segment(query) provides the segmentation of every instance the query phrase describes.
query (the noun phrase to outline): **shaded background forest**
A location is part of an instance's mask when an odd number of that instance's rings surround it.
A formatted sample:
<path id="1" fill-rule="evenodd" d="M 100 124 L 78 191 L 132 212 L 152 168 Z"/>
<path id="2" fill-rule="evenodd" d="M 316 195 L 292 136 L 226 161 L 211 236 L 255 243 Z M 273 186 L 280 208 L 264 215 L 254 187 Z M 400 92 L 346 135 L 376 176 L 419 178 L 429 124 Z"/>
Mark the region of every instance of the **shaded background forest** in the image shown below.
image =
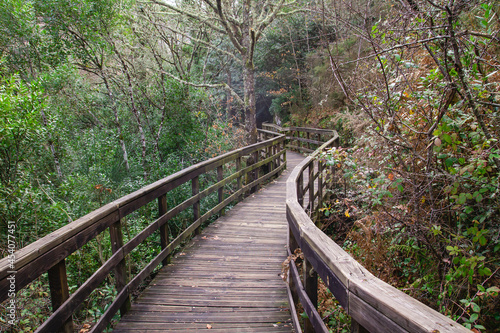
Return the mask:
<path id="1" fill-rule="evenodd" d="M 499 152 L 500 121 L 499 5 L 496 1 L 361 1 L 302 1 L 285 6 L 283 13 L 268 26 L 255 51 L 257 122 L 272 120 L 284 124 L 336 129 L 341 135 L 342 147 L 323 156 L 337 169 L 331 203 L 323 208 L 323 229 L 373 273 L 476 331 L 494 331 L 499 325 Z M 16 223 L 18 249 L 113 200 L 190 165 L 243 145 L 245 117 L 240 104 L 219 84 L 226 84 L 241 96 L 243 89 L 242 66 L 233 59 L 230 41 L 203 25 L 193 24 L 189 19 L 147 2 L 104 0 L 1 0 L 0 5 L 0 231 L 4 242 L 9 220 Z M 19 332 L 31 332 L 47 315 L 49 306 L 46 282 L 42 279 L 23 292 L 27 303 L 21 306 Z M 101 243 L 110 239 L 98 239 L 77 253 L 81 263 L 71 268 L 70 281 L 76 288 L 109 254 Z M 106 298 L 116 293 L 110 283 L 100 288 L 76 321 L 82 325 L 98 317 L 106 305 Z M 334 331 L 347 331 L 348 322 L 336 303 L 324 294 L 323 311 Z M 143 217 L 137 216 L 128 222 L 131 236 L 141 229 Z M 182 0 L 178 5 L 194 8 L 203 2 Z M 137 254 L 135 271 L 147 257 Z M 168 199 L 180 202 L 183 194 Z M 152 209 L 141 214 L 153 215 Z"/>

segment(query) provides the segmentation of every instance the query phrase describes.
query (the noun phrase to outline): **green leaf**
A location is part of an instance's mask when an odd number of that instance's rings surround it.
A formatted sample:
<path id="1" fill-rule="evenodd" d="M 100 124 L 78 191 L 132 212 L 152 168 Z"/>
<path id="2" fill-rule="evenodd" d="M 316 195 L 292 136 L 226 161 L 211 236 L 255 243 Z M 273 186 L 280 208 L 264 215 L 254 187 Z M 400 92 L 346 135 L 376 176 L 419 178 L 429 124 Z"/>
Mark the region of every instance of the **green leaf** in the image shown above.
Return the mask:
<path id="1" fill-rule="evenodd" d="M 472 310 L 477 313 L 479 313 L 481 309 L 476 303 L 472 302 L 471 301 Z"/>
<path id="2" fill-rule="evenodd" d="M 471 322 L 475 322 L 478 318 L 480 316 L 476 313 L 473 313 L 470 317 L 469 321 Z"/>
<path id="3" fill-rule="evenodd" d="M 446 134 L 443 134 L 441 137 L 443 140 L 449 144 L 453 143 L 452 142 L 452 139 L 450 135 Z"/>
<path id="4" fill-rule="evenodd" d="M 467 200 L 466 193 L 460 193 L 460 194 L 457 201 L 458 204 L 464 204 L 466 201 Z"/>

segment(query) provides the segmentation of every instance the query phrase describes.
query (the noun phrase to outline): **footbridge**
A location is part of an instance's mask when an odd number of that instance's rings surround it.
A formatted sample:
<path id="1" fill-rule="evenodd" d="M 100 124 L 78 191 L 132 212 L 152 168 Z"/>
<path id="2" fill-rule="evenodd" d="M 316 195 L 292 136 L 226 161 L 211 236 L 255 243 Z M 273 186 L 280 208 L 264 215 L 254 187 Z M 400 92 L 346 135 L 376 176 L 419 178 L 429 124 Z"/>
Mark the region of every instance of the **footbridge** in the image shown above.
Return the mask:
<path id="1" fill-rule="evenodd" d="M 106 205 L 35 242 L 15 252 L 14 261 L 10 258 L 0 259 L 0 301 L 9 303 L 13 285 L 17 293 L 44 274 L 48 276 L 53 313 L 35 332 L 75 332 L 73 316 L 104 281 L 113 281 L 116 292 L 103 313 L 83 332 L 159 332 L 190 331 L 239 332 L 329 332 L 316 310 L 318 283 L 320 278 L 351 317 L 351 332 L 416 332 L 437 333 L 470 331 L 398 290 L 377 279 L 317 228 L 313 221 L 332 184 L 327 181 L 334 169 L 321 157 L 321 152 L 338 145 L 338 136 L 335 131 L 264 124 L 259 133 L 260 142 L 194 165 Z M 109 237 L 111 255 L 83 284 L 70 293 L 66 266 L 75 252 L 94 239 L 102 236 Z M 132 237 L 124 237 L 124 221 L 147 205 L 157 205 L 157 215 L 141 230 Z M 133 274 L 127 268 L 133 251 L 143 251 L 153 259 L 139 271 Z M 167 198 L 174 190 L 188 193 L 185 200 L 169 207 Z M 301 274 L 293 261 L 288 259 L 298 248 L 303 255 Z M 176 216 L 184 216 L 182 230 L 174 232 L 170 224 Z M 295 310 L 298 303 L 308 316 L 302 323 Z M 158 250 L 151 256 L 151 240 L 158 240 Z"/>

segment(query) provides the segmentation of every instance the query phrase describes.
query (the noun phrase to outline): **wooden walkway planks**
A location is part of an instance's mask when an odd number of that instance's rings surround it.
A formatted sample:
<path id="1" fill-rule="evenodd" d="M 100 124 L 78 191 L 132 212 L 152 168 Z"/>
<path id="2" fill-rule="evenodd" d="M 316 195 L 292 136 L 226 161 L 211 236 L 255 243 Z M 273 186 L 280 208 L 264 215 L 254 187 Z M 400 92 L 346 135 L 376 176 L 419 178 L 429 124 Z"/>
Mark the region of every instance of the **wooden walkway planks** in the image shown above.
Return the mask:
<path id="1" fill-rule="evenodd" d="M 209 226 L 172 260 L 172 264 L 162 269 L 148 287 L 133 304 L 131 310 L 117 325 L 114 332 L 167 332 L 204 330 L 211 329 L 211 332 L 293 332 L 285 283 L 281 279 L 281 264 L 286 258 L 286 243 L 288 228 L 285 205 L 285 182 L 291 170 L 304 159 L 301 155 L 287 151 L 287 170 L 276 180 L 234 207 L 223 216 Z"/>

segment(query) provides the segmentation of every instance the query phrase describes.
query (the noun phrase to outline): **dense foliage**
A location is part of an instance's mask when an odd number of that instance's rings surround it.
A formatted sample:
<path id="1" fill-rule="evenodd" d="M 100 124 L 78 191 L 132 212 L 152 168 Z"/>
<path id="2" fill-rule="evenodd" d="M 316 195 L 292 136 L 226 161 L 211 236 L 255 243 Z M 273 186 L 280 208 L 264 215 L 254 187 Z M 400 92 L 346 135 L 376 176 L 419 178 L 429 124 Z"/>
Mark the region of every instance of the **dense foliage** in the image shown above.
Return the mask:
<path id="1" fill-rule="evenodd" d="M 500 49 L 498 41 L 498 5 L 493 2 L 463 1 L 409 1 L 401 4 L 377 4 L 362 13 L 357 4 L 341 4 L 353 17 L 332 12 L 331 19 L 348 25 L 358 39 L 353 46 L 360 51 L 354 59 L 340 51 L 351 40 L 349 35 L 333 43 L 326 52 L 330 73 L 347 100 L 339 119 L 348 123 L 358 138 L 349 146 L 331 151 L 326 157 L 338 171 L 335 175 L 338 186 L 331 205 L 324 209 L 329 218 L 324 227 L 333 232 L 336 222 L 355 224 L 345 240 L 340 240 L 353 255 L 375 274 L 470 328 L 492 331 L 499 326 L 499 272 L 500 267 L 499 208 L 500 138 L 499 107 L 500 81 L 498 56 Z"/>
<path id="2" fill-rule="evenodd" d="M 243 112 L 251 79 L 245 78 L 245 64 L 254 70 L 257 122 L 272 118 L 278 123 L 337 129 L 341 134 L 341 147 L 323 156 L 335 168 L 332 201 L 324 207 L 323 229 L 375 274 L 475 331 L 492 331 L 499 326 L 499 252 L 500 92 L 499 55 L 500 6 L 494 1 L 437 0 L 373 1 L 288 1 L 270 22 L 243 22 L 236 31 L 263 23 L 258 43 L 249 41 L 253 53 L 237 49 L 225 30 L 205 18 L 218 19 L 201 1 L 177 1 L 177 13 L 170 3 L 103 0 L 0 0 L 0 255 L 6 256 L 6 237 L 9 221 L 15 221 L 18 249 L 113 200 L 194 163 L 241 145 L 244 136 L 239 126 L 251 112 Z M 20 292 L 19 332 L 30 332 L 51 313 L 45 276 Z M 75 253 L 68 268 L 71 290 L 75 290 L 110 255 L 109 235 L 105 233 Z M 74 317 L 79 327 L 98 318 L 116 292 L 111 281 L 106 281 Z M 348 330 L 348 318 L 323 287 L 320 291 L 324 319 L 339 332 Z M 130 239 L 157 213 L 152 204 L 126 220 L 125 239 Z M 155 239 L 131 254 L 128 270 L 134 272 L 153 256 L 159 244 Z M 169 197 L 169 206 L 184 199 L 182 187 Z M 173 234 L 180 232 L 183 216 L 170 225 Z M 237 16 L 236 2 L 225 9 Z M 0 313 L 0 331 L 5 320 Z M 250 1 L 252 8 L 261 2 Z"/>
<path id="3" fill-rule="evenodd" d="M 166 49 L 156 49 L 157 37 L 151 33 L 146 20 L 138 19 L 134 2 L 110 1 L 5 1 L 0 2 L 0 186 L 0 255 L 7 256 L 7 236 L 9 221 L 16 222 L 16 248 L 21 248 L 107 203 L 186 167 L 241 145 L 242 134 L 226 121 L 219 103 L 207 90 L 185 85 L 160 73 L 175 70 L 161 58 L 167 58 Z M 43 277 L 19 292 L 17 331 L 32 332 L 51 313 L 47 279 Z M 68 262 L 70 292 L 76 290 L 110 255 L 109 234 L 105 232 L 73 255 Z M 116 294 L 113 281 L 108 280 L 89 298 L 88 303 L 75 317 L 75 323 L 81 325 L 99 316 L 111 297 Z M 157 214 L 157 207 L 150 205 L 126 221 L 125 240 L 130 239 L 147 225 Z M 130 273 L 136 272 L 155 255 L 160 239 L 150 242 L 132 254 L 128 269 Z M 182 201 L 186 194 L 181 189 L 168 197 L 169 205 Z M 173 236 L 178 233 L 185 217 L 180 216 L 169 225 Z M 3 310 L 0 319 L 0 331 L 8 326 Z"/>

